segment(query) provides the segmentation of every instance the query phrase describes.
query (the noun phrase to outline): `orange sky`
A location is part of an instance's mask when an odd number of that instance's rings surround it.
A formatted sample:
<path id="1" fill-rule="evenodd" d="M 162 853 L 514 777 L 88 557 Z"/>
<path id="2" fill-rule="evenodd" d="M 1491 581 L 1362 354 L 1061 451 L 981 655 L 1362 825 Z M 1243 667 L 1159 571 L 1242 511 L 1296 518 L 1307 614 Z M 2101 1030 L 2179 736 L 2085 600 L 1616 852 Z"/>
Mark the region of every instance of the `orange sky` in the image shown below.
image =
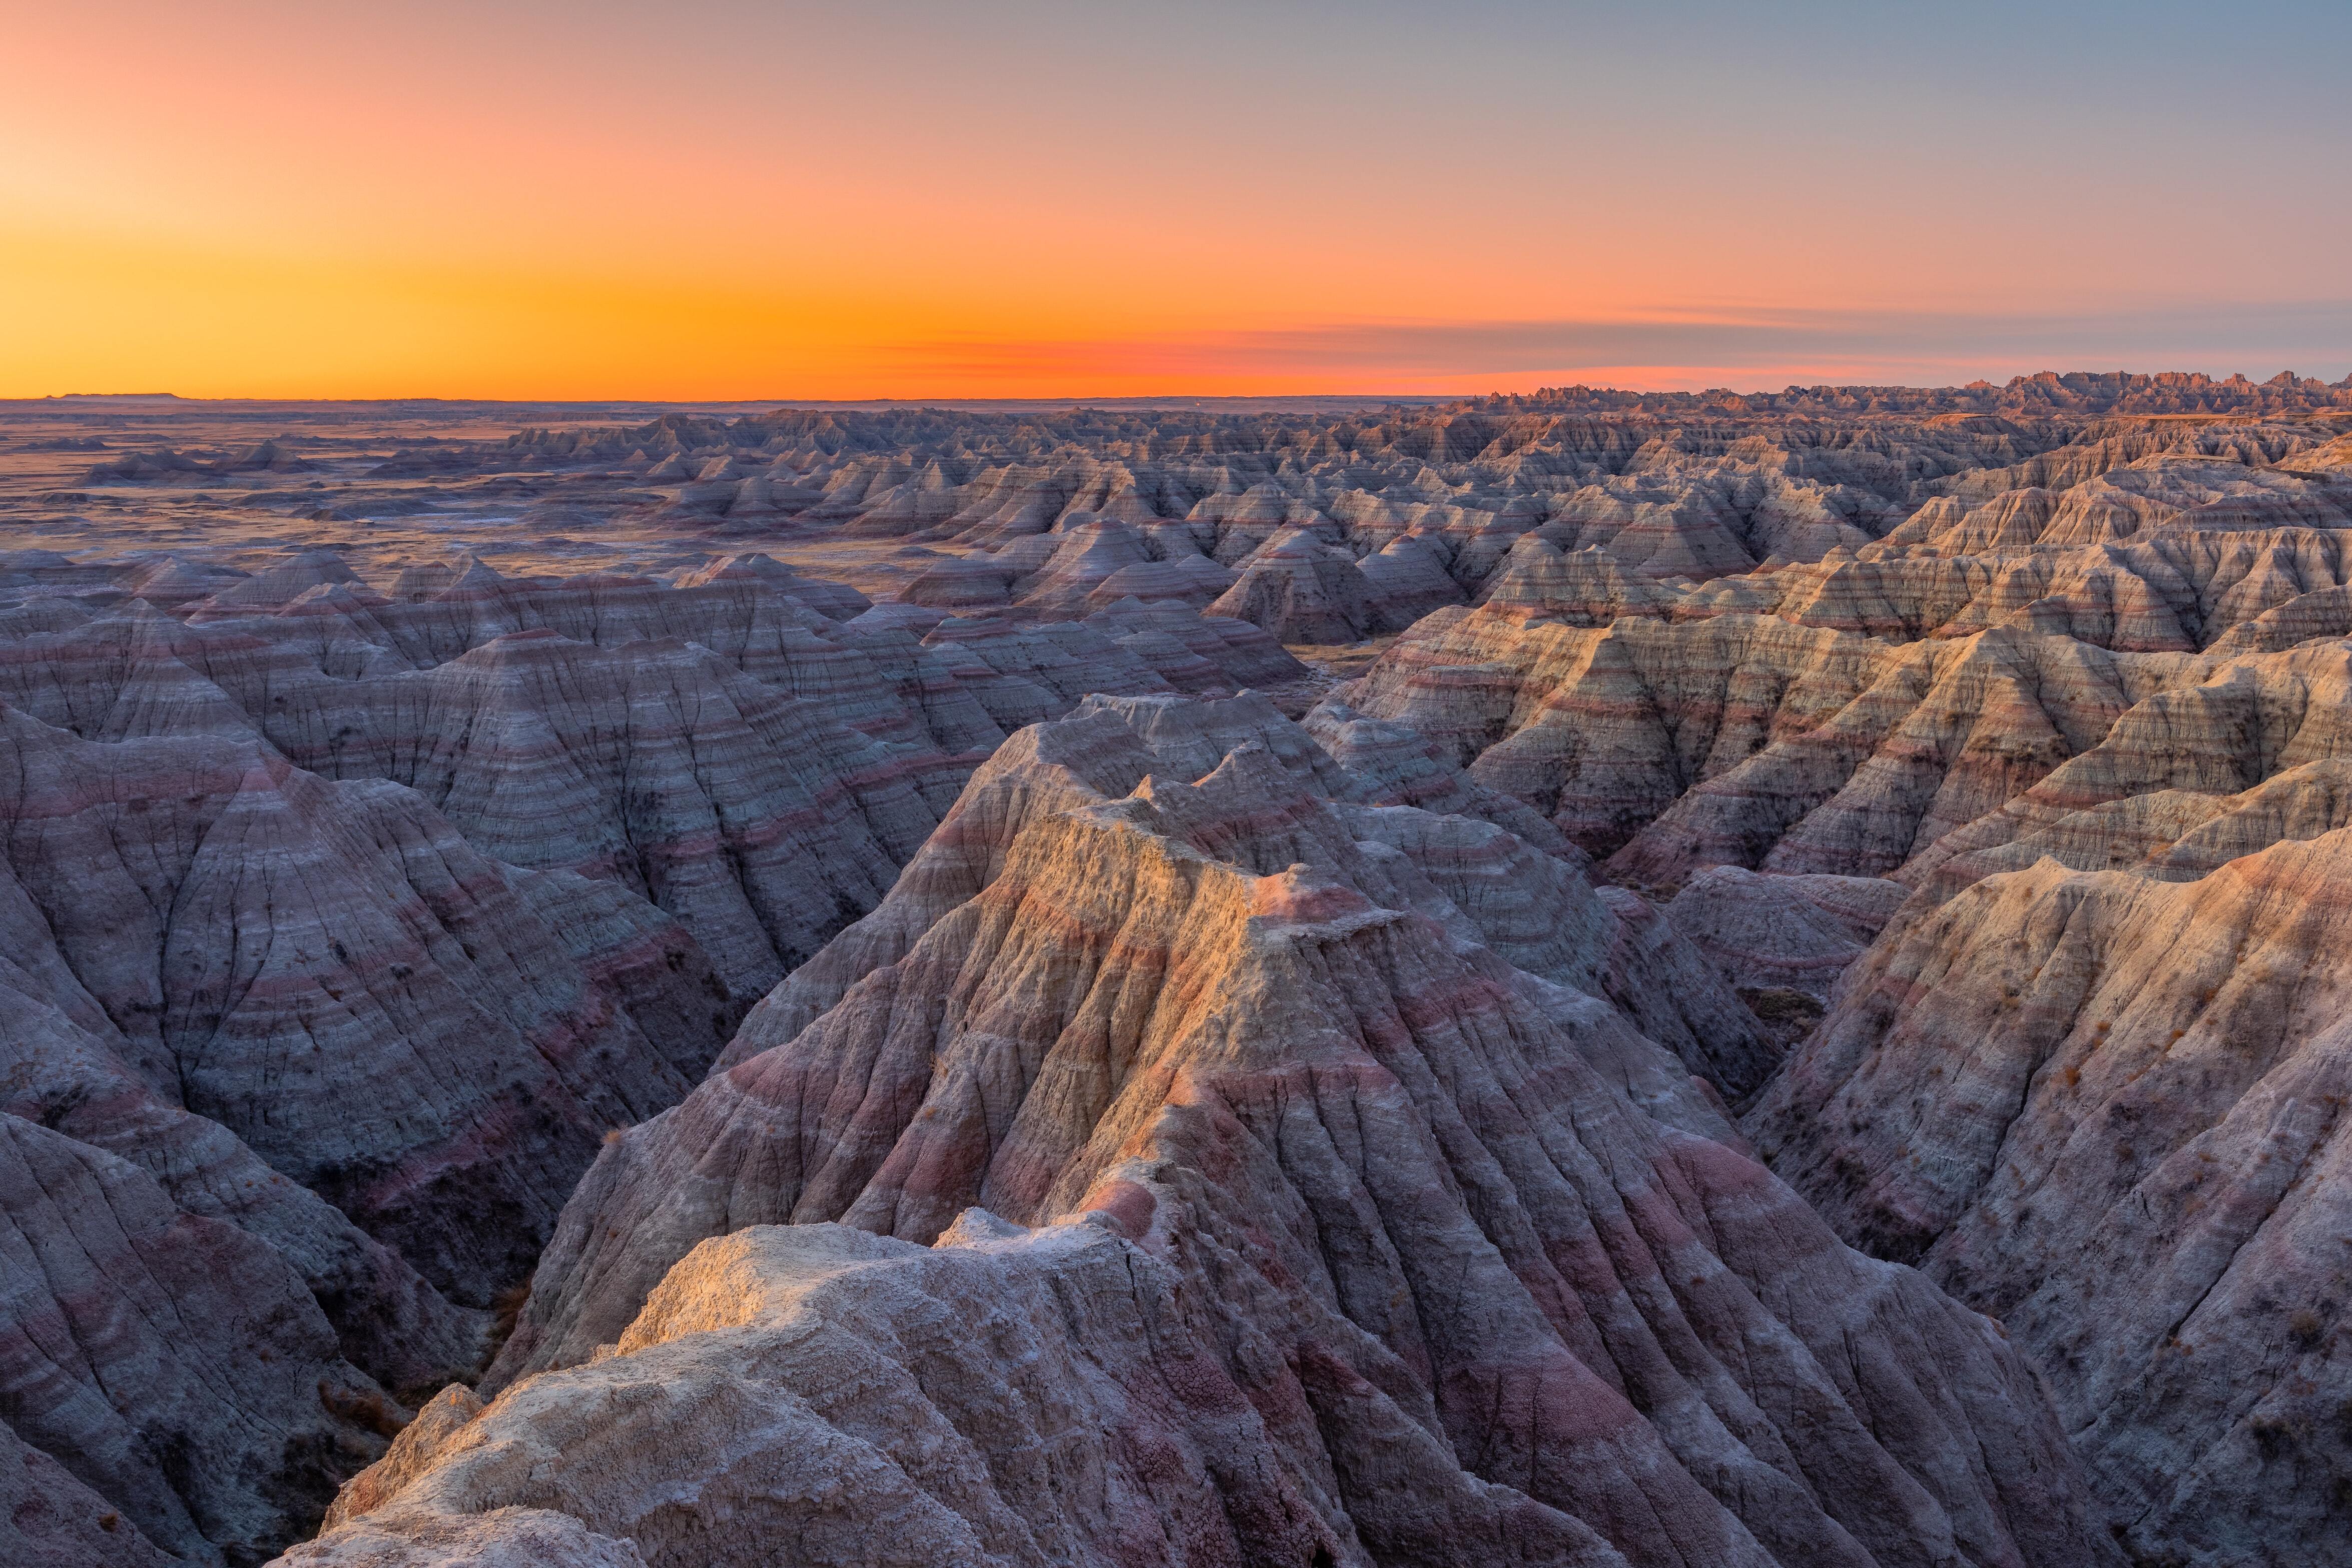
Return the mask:
<path id="1" fill-rule="evenodd" d="M 2088 364 L 2343 374 L 2352 367 L 2344 8 L 2288 6 L 2257 41 L 2219 39 L 2193 8 L 2137 7 L 2053 25 L 1990 6 L 1964 26 L 1864 7 L 1648 6 L 1638 18 L 1576 5 L 872 5 L 819 8 L 728 0 L 386 5 L 93 0 L 10 18 L 0 117 L 0 395 L 165 390 L 191 395 L 748 398 L 1485 390 L 1567 380 L 1664 386 L 1955 378 Z"/>

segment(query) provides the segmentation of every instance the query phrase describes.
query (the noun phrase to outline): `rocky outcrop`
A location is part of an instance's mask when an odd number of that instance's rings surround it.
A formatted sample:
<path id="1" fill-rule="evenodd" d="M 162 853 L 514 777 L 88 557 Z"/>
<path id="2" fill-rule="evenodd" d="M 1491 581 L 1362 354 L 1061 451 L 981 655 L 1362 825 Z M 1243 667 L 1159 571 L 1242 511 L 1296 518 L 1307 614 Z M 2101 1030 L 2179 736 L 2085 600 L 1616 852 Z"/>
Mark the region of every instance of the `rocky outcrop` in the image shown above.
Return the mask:
<path id="1" fill-rule="evenodd" d="M 1588 873 L 1591 860 L 1541 815 L 1521 801 L 1475 782 L 1449 759 L 1444 748 L 1407 727 L 1369 717 L 1338 701 L 1326 699 L 1305 715 L 1300 722 L 1318 745 L 1358 781 L 1370 803 L 1411 805 L 1436 814 L 1475 817 L 1501 826 L 1527 843 Z"/>
<path id="2" fill-rule="evenodd" d="M 1736 767 L 1774 741 L 1809 732 L 1846 707 L 1877 679 L 1893 653 L 1883 644 L 1759 617 L 1724 617 L 1681 626 L 1633 619 L 1601 631 L 1525 622 L 1502 606 L 1440 612 L 1426 618 L 1338 696 L 1366 714 L 1405 725 L 1451 750 L 1476 779 L 1532 804 L 1588 851 L 1603 856 L 1616 850 L 1693 785 Z"/>
<path id="3" fill-rule="evenodd" d="M 26 935 L 16 974 L 80 1033 L 163 1105 L 218 1123 L 280 1174 L 321 1195 L 458 1298 L 478 1306 L 524 1272 L 572 1176 L 608 1129 L 641 1119 L 683 1094 L 733 1024 L 721 984 L 678 926 L 642 904 L 616 904 L 583 880 L 514 872 L 474 850 L 413 792 L 383 783 L 331 784 L 236 741 L 83 742 L 15 714 L 0 714 L 10 796 L 1 802 L 13 926 Z M 62 1063 L 52 1090 L 24 1086 L 55 1114 L 113 1068 Z"/>
<path id="4" fill-rule="evenodd" d="M 251 738 L 170 737 L 92 743 L 0 708 L 0 929 L 6 1054 L 0 1103 L 21 1157 L 4 1180 L 18 1266 L 0 1322 L 20 1346 L 0 1417 L 156 1546 L 190 1561 L 256 1562 L 310 1528 L 341 1479 L 370 1459 L 412 1400 L 479 1364 L 494 1294 L 525 1277 L 569 1187 L 607 1133 L 683 1096 L 734 1022 L 721 984 L 682 927 L 609 884 L 503 865 L 471 848 L 415 793 L 385 782 L 332 783 L 293 768 Z"/>
<path id="5" fill-rule="evenodd" d="M 1837 979 L 1900 908 L 1911 890 L 1889 880 L 1822 874 L 1760 875 L 1731 865 L 1711 867 L 1693 877 L 1664 909 L 1667 919 L 1743 994 L 1789 990 L 1824 1005 Z"/>
<path id="6" fill-rule="evenodd" d="M 1080 1225 L 1027 1234 L 975 1214 L 929 1249 L 839 1226 L 755 1227 L 705 1243 L 672 1272 L 611 1358 L 543 1377 L 437 1425 L 430 1409 L 385 1462 L 337 1506 L 349 1523 L 289 1555 L 289 1563 L 403 1562 L 461 1521 L 519 1534 L 557 1520 L 621 1562 L 736 1561 L 787 1537 L 805 1560 L 840 1563 L 1180 1561 L 1341 1561 L 1353 1546 L 1319 1516 L 1329 1478 L 1300 1473 L 1190 1323 L 1177 1272 L 1106 1228 Z M 596 1418 L 594 1409 L 616 1399 L 642 1408 L 625 1428 Z M 691 1475 L 696 1500 L 678 1506 L 678 1478 Z"/>
<path id="7" fill-rule="evenodd" d="M 0 1485 L 18 1493 L 9 1530 L 59 1555 L 77 1536 L 97 1547 L 71 1562 L 158 1561 L 157 1552 L 199 1563 L 253 1563 L 317 1519 L 341 1479 L 383 1451 L 383 1435 L 400 1416 L 374 1385 L 340 1358 L 333 1332 L 297 1275 L 269 1247 L 234 1225 L 185 1213 L 132 1165 L 15 1116 L 0 1113 Z M 28 1443 L 51 1463 L 27 1458 Z"/>
<path id="8" fill-rule="evenodd" d="M 402 1397 L 420 1397 L 453 1376 L 468 1375 L 484 1353 L 485 1315 L 455 1306 L 399 1256 L 320 1197 L 274 1171 L 221 1123 L 185 1110 L 141 1078 L 125 1061 L 124 1041 L 75 983 L 22 889 L 11 880 L 6 891 L 6 925 L 14 954 L 3 996 L 13 1015 L 5 1110 L 140 1166 L 184 1211 L 232 1223 L 268 1244 L 299 1272 L 334 1325 L 343 1356 Z"/>
<path id="9" fill-rule="evenodd" d="M 616 883 L 682 921 L 735 992 L 754 997 L 814 952 L 832 931 L 877 901 L 895 871 L 936 821 L 921 789 L 924 770 L 768 685 L 737 674 L 704 647 L 673 642 L 634 643 L 610 652 L 541 632 L 509 634 L 440 666 L 360 685 L 312 686 L 319 706 L 277 703 L 263 711 L 263 731 L 290 760 L 331 777 L 391 779 L 418 790 L 483 852 L 523 866 L 572 870 Z"/>
<path id="10" fill-rule="evenodd" d="M 1348 553 L 1328 547 L 1304 532 L 1292 531 L 1271 540 L 1249 558 L 1232 587 L 1208 607 L 1211 612 L 1247 621 L 1266 629 L 1285 643 L 1341 644 L 1408 625 L 1413 617 L 1402 608 L 1392 610 Z M 1416 598 L 1408 577 L 1404 597 L 1408 604 Z"/>
<path id="11" fill-rule="evenodd" d="M 2323 643 L 2273 655 L 2203 663 L 2186 669 L 2186 678 L 2121 714 L 2104 739 L 2001 807 L 1945 838 L 1903 874 L 1936 903 L 1982 876 L 2030 865 L 2045 854 L 2078 869 L 2137 866 L 2161 877 L 2193 877 L 2283 838 L 2309 838 L 2338 826 L 2341 764 L 2352 752 L 2342 706 L 2352 694 L 2352 649 Z"/>
<path id="12" fill-rule="evenodd" d="M 1684 596 L 1629 572 L 1609 550 L 1597 544 L 1565 552 L 1540 533 L 1531 533 L 1516 541 L 1506 563 L 1486 588 L 1480 601 L 1523 614 L 1530 619 L 1554 620 L 1572 626 L 1604 627 L 1628 616 L 1665 616 Z"/>
<path id="13" fill-rule="evenodd" d="M 2342 886 L 2352 837 L 2339 830 L 2231 861 L 2193 883 L 2126 872 L 2071 872 L 2052 862 L 1980 881 L 1862 960 L 1829 1016 L 1769 1091 L 1750 1124 L 1772 1160 L 1851 1240 L 1917 1263 L 1963 1300 L 2000 1317 L 2042 1365 L 2125 1543 L 2145 1557 L 2212 1563 L 2325 1560 L 2341 1545 L 2347 1166 L 2343 1115 L 2352 1054 L 2343 1030 Z"/>
<path id="14" fill-rule="evenodd" d="M 1694 875 L 1664 908 L 1664 918 L 1734 989 L 1783 1050 L 1804 1039 L 1821 1019 L 1840 977 L 1907 900 L 1911 890 L 1893 881 L 1825 874 L 1764 875 L 1720 864 Z"/>
<path id="15" fill-rule="evenodd" d="M 1085 688 L 1077 657 L 1122 652 L 1096 634 L 1045 628 L 992 664 L 942 638 L 940 651 L 881 639 L 816 635 L 799 621 L 823 622 L 754 572 L 678 591 L 640 584 L 580 585 L 567 597 L 471 569 L 422 598 L 373 603 L 334 588 L 306 590 L 279 613 L 183 627 L 150 612 L 106 615 L 18 643 L 5 665 L 10 701 L 95 739 L 159 733 L 257 734 L 297 765 L 329 777 L 388 779 L 420 789 L 478 846 L 514 863 L 607 878 L 681 917 L 740 996 L 755 997 L 876 899 L 945 807 L 975 758 L 1004 734 L 989 705 L 1018 722 L 1066 708 Z M 665 593 L 729 612 L 699 622 Z M 1133 679 L 1167 689 L 1136 664 Z"/>
<path id="16" fill-rule="evenodd" d="M 1158 675 L 1171 689 L 1194 695 L 1225 695 L 1251 689 L 1273 691 L 1297 687 L 1311 679 L 1309 671 L 1265 630 L 1242 620 L 1192 612 L 1164 601 L 1147 603 L 1129 596 L 1112 601 L 1087 618 L 1085 625 L 1112 639 Z"/>
<path id="17" fill-rule="evenodd" d="M 479 1368 L 501 1294 L 526 1278 L 573 1180 L 607 1137 L 684 1096 L 755 996 L 872 905 L 1004 727 L 1062 713 L 1105 679 L 1166 693 L 1139 646 L 1202 689 L 1229 689 L 1231 669 L 1304 673 L 1257 629 L 1119 600 L 1096 626 L 939 623 L 922 635 L 845 625 L 866 607 L 759 557 L 719 561 L 676 589 L 640 579 L 518 581 L 469 560 L 376 591 L 322 553 L 250 577 L 161 569 L 127 580 L 155 598 L 85 594 L 26 601 L 0 649 L 0 776 L 1 992 L 11 1012 L 0 1107 L 86 1161 L 121 1161 L 164 1212 L 213 1228 L 293 1290 L 341 1387 L 314 1433 L 291 1416 L 214 1413 L 302 1447 L 284 1462 L 236 1459 L 182 1415 L 142 1416 L 115 1383 L 119 1433 L 0 1411 L 22 1439 L 113 1509 L 130 1558 L 151 1546 L 205 1560 L 255 1561 L 308 1530 L 332 1488 L 428 1393 Z M 282 1362 L 315 1406 L 321 1373 L 231 1322 L 170 1371 L 202 1385 L 205 1354 Z M 172 1505 L 154 1486 L 179 1487 L 188 1444 L 217 1459 L 203 1499 Z M 55 1205 L 26 1210 L 26 1247 L 78 1222 Z M 174 1274 L 146 1310 L 209 1311 Z M 10 1320 L 37 1338 L 49 1308 L 26 1296 Z M 63 1493 L 57 1517 L 40 1530 L 80 1530 Z"/>
<path id="18" fill-rule="evenodd" d="M 174 1561 L 124 1520 L 122 1513 L 39 1449 L 27 1445 L 0 1423 L 0 1545 L 9 1562 L 33 1568 L 161 1568 Z"/>
<path id="19" fill-rule="evenodd" d="M 1851 704 L 1806 732 L 1781 739 L 1687 791 L 1612 860 L 1612 867 L 1645 884 L 1674 885 L 1702 864 L 1743 863 L 1769 871 L 1887 876 L 1935 848 L 1946 835 L 1996 810 L 2099 742 L 2134 703 L 2193 668 L 2162 655 L 2118 656 L 2077 642 L 1994 632 L 1962 641 L 1912 645 L 1888 663 Z"/>
<path id="20" fill-rule="evenodd" d="M 1685 620 L 1727 613 L 1759 613 L 1898 642 L 1930 636 L 1957 637 L 1996 625 L 2072 637 L 2118 652 L 2164 652 L 2284 647 L 2306 636 L 2329 635 L 2330 612 L 2351 567 L 2339 529 L 2305 528 L 2234 529 L 2181 525 L 2128 543 L 1962 554 L 1889 542 L 1678 591 L 1623 599 L 1614 612 Z M 1528 613 L 1604 625 L 1587 607 L 1596 591 L 1531 569 L 1509 579 L 1509 597 Z"/>
<path id="21" fill-rule="evenodd" d="M 85 483 L 100 485 L 152 482 L 184 484 L 199 484 L 260 474 L 298 474 L 309 471 L 312 465 L 278 441 L 266 441 L 226 451 L 163 450 L 125 454 L 91 466 L 83 476 Z"/>
<path id="22" fill-rule="evenodd" d="M 1671 891 L 1708 864 L 1807 873 L 1890 875 L 2100 744 L 2127 709 L 2210 668 L 2186 655 L 2121 655 L 2074 641 L 2010 631 L 1901 645 L 1743 615 L 1693 622 L 1622 621 L 1603 632 L 1520 622 L 1505 610 L 1431 616 L 1338 696 L 1369 712 L 1410 725 L 1454 747 L 1474 778 L 1535 805 L 1626 882 Z"/>
<path id="23" fill-rule="evenodd" d="M 866 596 L 844 585 L 798 573 L 792 567 L 761 551 L 719 557 L 675 579 L 677 589 L 691 589 L 717 583 L 748 580 L 764 584 L 835 621 L 846 621 L 871 606 Z"/>
<path id="24" fill-rule="evenodd" d="M 782 1531 L 875 1512 L 1013 1561 L 1045 1561 L 1054 1542 L 1100 1555 L 1136 1513 L 1203 1524 L 1129 1548 L 1149 1561 L 1192 1561 L 1219 1530 L 1267 1560 L 1454 1561 L 1467 1541 L 1528 1562 L 2078 1562 L 2102 1559 L 2030 1374 L 1990 1329 L 1905 1271 L 1840 1248 L 1794 1197 L 1734 1150 L 1720 1113 L 1610 1006 L 1501 955 L 1565 976 L 1606 968 L 1621 920 L 1555 857 L 1549 883 L 1504 871 L 1500 828 L 1347 801 L 1339 764 L 1261 706 L 1097 701 L 1064 723 L 1024 733 L 979 776 L 885 905 L 835 943 L 831 1001 L 797 977 L 746 1029 L 764 1048 L 606 1150 L 572 1203 L 493 1383 L 524 1376 L 379 1487 L 341 1528 L 398 1538 L 457 1512 L 553 1508 L 664 1563 L 704 1552 L 754 1486 Z M 1128 1402 L 1085 1486 L 1039 1484 L 1053 1433 L 1102 1430 L 1093 1388 Z M 663 1390 L 676 1438 L 578 1446 L 622 1389 Z M 891 1489 L 837 1510 L 773 1479 L 835 1452 L 830 1473 Z M 793 1414 L 744 1446 L 704 1400 Z M 939 1343 L 975 1390 L 951 1395 Z M 1160 1456 L 1144 1476 L 1125 1457 L 1130 1439 Z M 1044 1364 L 1056 1395 L 1024 1396 Z"/>
<path id="25" fill-rule="evenodd" d="M 1289 797 L 1288 812 L 1320 824 L 1316 858 L 1354 864 L 1368 847 L 1377 858 L 1407 848 L 1423 903 L 1473 912 L 1482 936 L 1521 966 L 1564 983 L 1621 998 L 1652 1033 L 1736 1093 L 1750 1089 L 1770 1064 L 1754 1024 L 1637 897 L 1585 887 L 1583 858 L 1521 804 L 1475 785 L 1409 732 L 1339 710 L 1319 709 L 1305 728 L 1287 723 L 1263 696 L 1220 703 L 1090 703 L 1070 720 L 1018 736 L 982 769 L 883 904 L 764 999 L 720 1060 L 723 1067 L 789 1039 L 865 973 L 901 957 L 945 914 L 985 887 L 1016 838 L 1042 815 L 1135 789 L 1155 775 L 1220 777 L 1221 763 L 1244 747 L 1254 793 Z M 1289 778 L 1266 775 L 1265 760 Z"/>
<path id="26" fill-rule="evenodd" d="M 2032 486 L 2001 489 L 1990 499 L 1970 507 L 1950 494 L 1924 507 L 1888 537 L 1896 543 L 1927 542 L 1956 555 L 2005 548 L 2099 545 L 2178 528 L 2341 528 L 2352 515 L 2352 496 L 2326 479 L 2247 464 L 2235 453 L 2221 457 L 2161 453 L 2126 465 L 2111 468 L 2056 492 Z"/>

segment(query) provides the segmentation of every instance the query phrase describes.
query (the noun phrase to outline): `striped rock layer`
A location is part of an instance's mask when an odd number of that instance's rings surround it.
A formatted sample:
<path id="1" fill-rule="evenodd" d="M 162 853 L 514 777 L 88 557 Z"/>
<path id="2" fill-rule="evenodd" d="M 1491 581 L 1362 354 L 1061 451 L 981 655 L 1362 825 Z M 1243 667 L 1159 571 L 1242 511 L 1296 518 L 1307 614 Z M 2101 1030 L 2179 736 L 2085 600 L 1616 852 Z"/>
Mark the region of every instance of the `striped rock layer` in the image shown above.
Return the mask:
<path id="1" fill-rule="evenodd" d="M 1263 705 L 1100 700 L 1015 740 L 974 782 L 887 902 L 755 1013 L 725 1067 L 685 1102 L 607 1147 L 570 1206 L 488 1390 L 447 1393 L 291 1562 L 389 1562 L 458 1529 L 577 1530 L 565 1552 L 673 1563 L 739 1560 L 782 1536 L 832 1562 L 2032 1563 L 2108 1560 L 2032 1371 L 1993 1328 L 1905 1269 L 1855 1253 L 1745 1153 L 1708 1090 L 1598 994 L 1631 951 L 1622 914 L 1572 870 L 1491 823 L 1352 800 L 1360 780 Z"/>

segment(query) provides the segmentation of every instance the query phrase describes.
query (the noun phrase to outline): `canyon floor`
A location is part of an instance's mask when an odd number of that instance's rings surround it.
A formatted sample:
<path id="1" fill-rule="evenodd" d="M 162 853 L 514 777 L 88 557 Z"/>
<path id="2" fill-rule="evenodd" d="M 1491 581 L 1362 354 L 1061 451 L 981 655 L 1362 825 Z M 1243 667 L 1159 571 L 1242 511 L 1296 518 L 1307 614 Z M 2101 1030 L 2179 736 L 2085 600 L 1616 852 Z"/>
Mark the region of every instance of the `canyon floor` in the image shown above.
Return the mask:
<path id="1" fill-rule="evenodd" d="M 0 1559 L 26 1564 L 394 1565 L 1585 1565 L 1615 1568 L 2352 1564 L 2352 382 L 2074 374 L 1956 388 L 1645 395 L 1580 388 L 1445 403 L 1318 399 L 940 407 L 208 403 L 133 396 L 0 405 Z"/>

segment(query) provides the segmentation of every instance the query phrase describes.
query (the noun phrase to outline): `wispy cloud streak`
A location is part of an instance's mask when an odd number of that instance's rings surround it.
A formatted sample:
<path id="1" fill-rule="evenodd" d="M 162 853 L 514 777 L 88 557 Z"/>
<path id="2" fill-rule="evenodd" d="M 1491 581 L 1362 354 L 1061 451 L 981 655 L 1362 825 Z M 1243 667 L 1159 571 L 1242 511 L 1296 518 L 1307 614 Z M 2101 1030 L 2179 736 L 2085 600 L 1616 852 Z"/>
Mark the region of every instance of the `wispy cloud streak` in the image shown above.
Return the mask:
<path id="1" fill-rule="evenodd" d="M 1600 377 L 1684 385 L 1724 376 L 1745 389 L 1824 379 L 1891 382 L 2000 378 L 2046 369 L 2194 370 L 2266 376 L 2283 369 L 2335 379 L 2352 371 L 2352 300 L 2039 315 L 1778 309 L 1617 319 L 1329 322 L 1292 329 L 1037 341 L 975 338 L 894 344 L 887 355 L 908 372 L 957 376 L 1082 377 L 1088 373 L 1220 382 L 1264 377 L 1398 388 Z"/>

